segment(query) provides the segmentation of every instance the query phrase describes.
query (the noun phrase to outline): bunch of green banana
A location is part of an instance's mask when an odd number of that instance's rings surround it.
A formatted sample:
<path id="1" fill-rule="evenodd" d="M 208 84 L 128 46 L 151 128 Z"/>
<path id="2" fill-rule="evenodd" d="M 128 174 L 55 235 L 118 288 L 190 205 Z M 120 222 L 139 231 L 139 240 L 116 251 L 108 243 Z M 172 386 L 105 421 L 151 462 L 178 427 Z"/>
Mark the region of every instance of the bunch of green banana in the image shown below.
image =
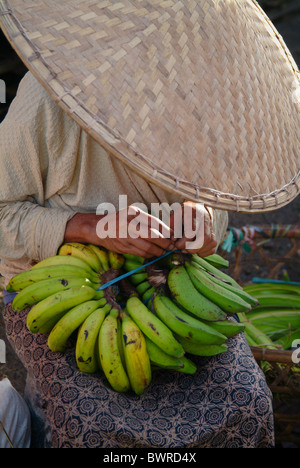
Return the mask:
<path id="1" fill-rule="evenodd" d="M 229 265 L 224 259 L 216 255 L 201 259 L 193 255 L 173 254 L 169 260 L 159 261 L 150 267 L 143 257 L 127 254 L 122 255 L 91 244 L 71 242 L 62 245 L 56 255 L 41 261 L 25 272 L 19 273 L 9 283 L 7 290 L 17 292 L 13 304 L 15 312 L 30 307 L 27 317 L 27 327 L 33 333 L 48 333 L 48 347 L 54 352 L 64 352 L 76 332 L 75 356 L 78 368 L 81 372 L 89 373 L 102 372 L 113 389 L 118 392 L 132 391 L 141 396 L 150 384 L 153 370 L 157 368 L 191 374 L 196 373 L 197 367 L 189 356 L 213 356 L 227 351 L 227 340 L 247 329 L 244 323 L 238 323 L 229 317 L 238 311 L 243 313 L 256 306 L 258 301 L 221 270 Z M 120 280 L 115 290 L 110 286 L 98 289 L 120 275 Z M 129 277 L 130 287 L 121 276 L 125 272 L 133 272 Z"/>
<path id="2" fill-rule="evenodd" d="M 268 346 L 276 347 L 280 349 L 290 349 L 294 340 L 300 339 L 300 286 L 288 283 L 265 283 L 251 284 L 244 286 L 244 290 L 248 293 L 252 294 L 259 302 L 259 306 L 255 307 L 244 317 L 252 327 L 252 339 L 247 335 L 248 342 L 253 346 L 257 346 L 256 334 L 263 334 L 267 337 L 268 342 Z M 266 342 L 266 338 L 264 338 L 264 342 Z"/>
<path id="3" fill-rule="evenodd" d="M 111 269 L 121 269 L 125 261 L 125 257 L 117 252 L 113 252 L 99 246 L 91 244 L 84 244 L 76 242 L 70 242 L 62 245 L 58 251 L 58 255 L 67 255 L 81 259 L 88 263 L 93 270 L 97 273 L 102 273 Z"/>

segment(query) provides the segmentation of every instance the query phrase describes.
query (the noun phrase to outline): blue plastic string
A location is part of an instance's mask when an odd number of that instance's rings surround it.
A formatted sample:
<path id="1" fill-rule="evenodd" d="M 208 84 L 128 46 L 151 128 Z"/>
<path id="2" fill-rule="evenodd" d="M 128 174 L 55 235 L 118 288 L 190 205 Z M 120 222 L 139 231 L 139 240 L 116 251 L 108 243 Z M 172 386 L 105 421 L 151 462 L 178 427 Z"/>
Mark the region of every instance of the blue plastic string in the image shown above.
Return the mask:
<path id="1" fill-rule="evenodd" d="M 266 278 L 253 277 L 252 280 L 253 283 L 271 283 L 275 284 L 294 285 L 300 285 L 300 282 L 289 281 L 283 280 L 278 280 Z"/>
<path id="2" fill-rule="evenodd" d="M 98 291 L 105 289 L 127 277 L 132 275 L 152 264 L 166 257 L 172 253 L 175 253 L 175 251 L 168 251 L 163 255 L 159 257 L 158 257 L 151 261 L 138 267 L 137 268 L 119 276 L 99 287 L 97 290 Z"/>

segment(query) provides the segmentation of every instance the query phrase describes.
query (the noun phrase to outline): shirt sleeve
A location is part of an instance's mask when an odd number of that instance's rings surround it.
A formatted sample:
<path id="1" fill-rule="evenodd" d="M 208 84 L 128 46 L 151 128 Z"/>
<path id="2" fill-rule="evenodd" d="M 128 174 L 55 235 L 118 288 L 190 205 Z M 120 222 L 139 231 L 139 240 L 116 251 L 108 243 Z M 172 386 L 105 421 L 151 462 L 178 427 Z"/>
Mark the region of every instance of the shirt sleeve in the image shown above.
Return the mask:
<path id="1" fill-rule="evenodd" d="M 51 160 L 51 150 L 55 149 L 54 154 L 60 154 L 63 159 L 63 152 L 71 149 L 62 144 L 65 132 L 69 135 L 74 145 L 79 137 L 77 127 L 71 124 L 67 118 L 63 120 L 57 106 L 29 72 L 23 79 L 19 87 L 17 95 L 0 127 L 0 244 L 1 274 L 6 262 L 21 265 L 28 265 L 47 257 L 55 254 L 59 245 L 63 242 L 66 223 L 73 216 L 75 212 L 56 208 L 47 207 L 47 190 L 54 185 L 49 178 L 50 172 L 55 173 L 52 166 L 57 162 Z M 59 180 L 64 178 L 64 174 L 57 173 L 56 189 L 59 188 Z M 60 145 L 62 151 L 56 151 Z"/>

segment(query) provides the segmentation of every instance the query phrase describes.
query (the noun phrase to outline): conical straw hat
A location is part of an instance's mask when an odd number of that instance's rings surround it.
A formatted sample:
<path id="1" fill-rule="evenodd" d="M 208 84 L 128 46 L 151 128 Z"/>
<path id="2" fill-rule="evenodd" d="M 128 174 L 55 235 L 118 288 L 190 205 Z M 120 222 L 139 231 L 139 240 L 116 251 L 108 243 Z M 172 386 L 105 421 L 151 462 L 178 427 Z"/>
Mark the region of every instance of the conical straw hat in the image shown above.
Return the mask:
<path id="1" fill-rule="evenodd" d="M 280 208 L 298 196 L 300 186 L 299 167 L 300 152 L 299 123 L 300 95 L 299 70 L 279 34 L 257 3 L 252 0 L 163 0 L 144 1 L 78 0 L 0 0 L 0 22 L 5 35 L 28 68 L 43 85 L 57 103 L 107 150 L 149 181 L 185 198 L 229 211 L 262 212 Z"/>

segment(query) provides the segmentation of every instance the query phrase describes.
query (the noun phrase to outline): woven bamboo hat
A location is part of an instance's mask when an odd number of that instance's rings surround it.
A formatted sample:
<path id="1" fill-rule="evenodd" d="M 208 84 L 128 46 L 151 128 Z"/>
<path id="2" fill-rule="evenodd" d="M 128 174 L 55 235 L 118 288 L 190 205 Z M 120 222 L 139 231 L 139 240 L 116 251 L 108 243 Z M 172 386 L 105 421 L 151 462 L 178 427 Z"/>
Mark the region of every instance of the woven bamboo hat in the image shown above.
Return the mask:
<path id="1" fill-rule="evenodd" d="M 229 211 L 262 212 L 277 209 L 294 199 L 299 194 L 300 124 L 299 70 L 279 34 L 254 0 L 152 0 L 63 0 L 0 0 L 0 22 L 5 35 L 28 68 L 42 84 L 58 104 L 107 150 L 146 179 L 184 198 Z"/>

